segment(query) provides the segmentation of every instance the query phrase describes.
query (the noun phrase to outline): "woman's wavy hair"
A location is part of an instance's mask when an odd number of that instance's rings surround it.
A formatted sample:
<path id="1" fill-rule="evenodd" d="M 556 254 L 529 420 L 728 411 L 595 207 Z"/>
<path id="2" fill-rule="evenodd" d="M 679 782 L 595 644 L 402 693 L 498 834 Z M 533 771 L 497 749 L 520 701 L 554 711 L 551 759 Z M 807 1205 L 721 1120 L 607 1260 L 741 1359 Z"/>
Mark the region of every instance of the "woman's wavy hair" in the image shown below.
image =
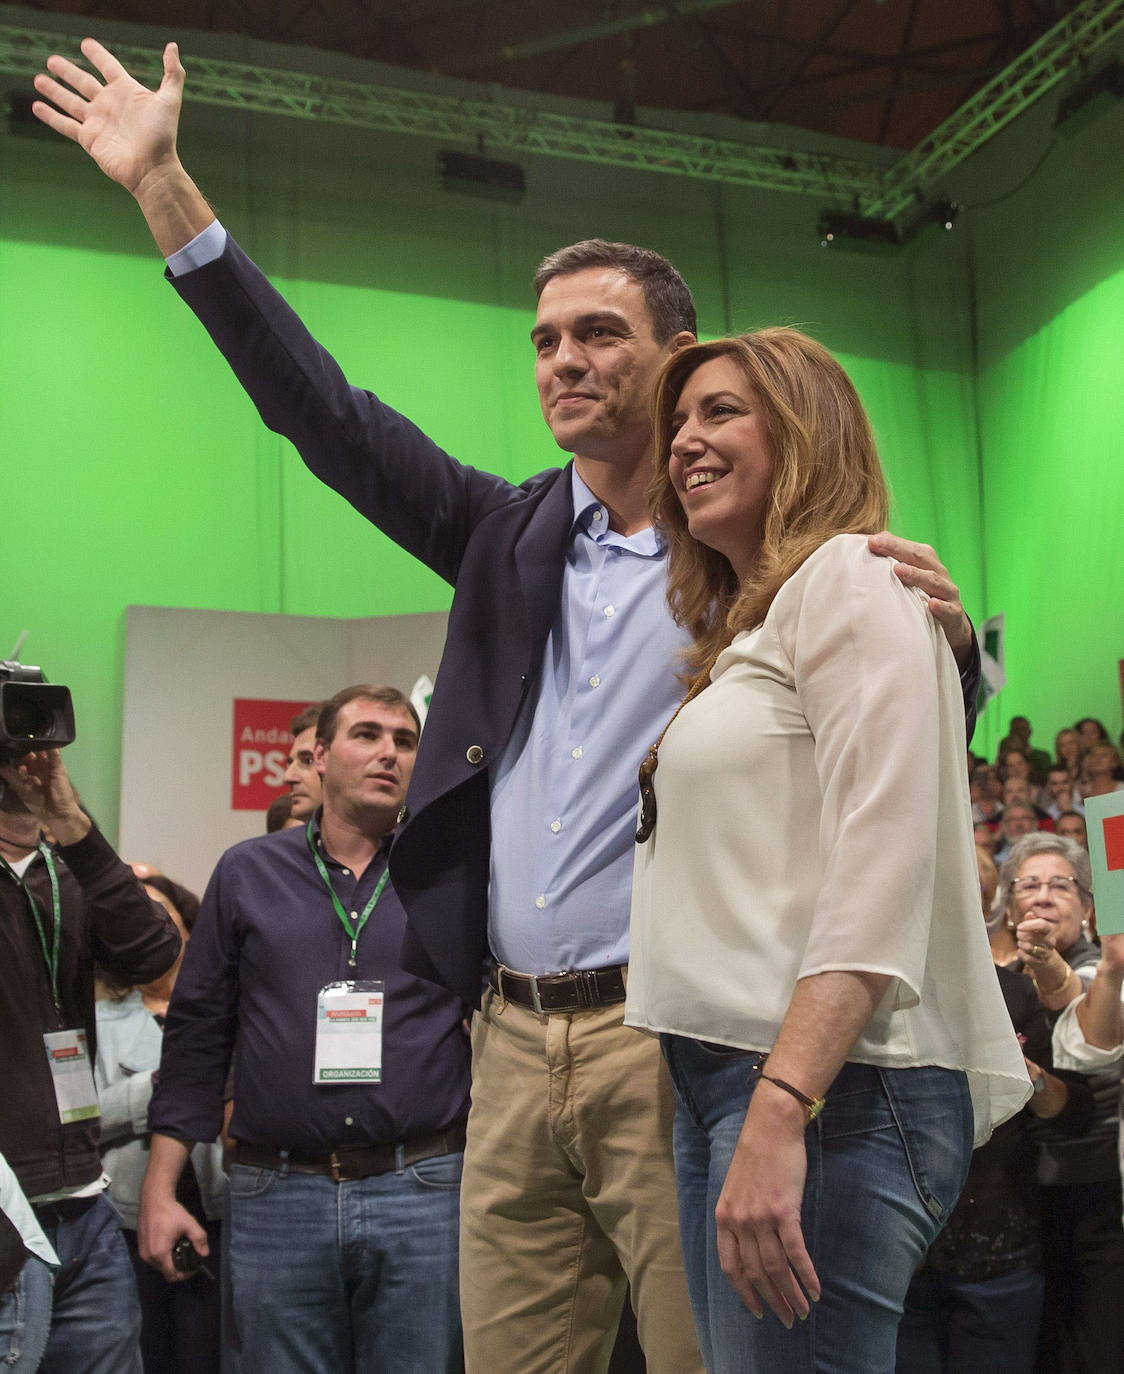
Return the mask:
<path id="1" fill-rule="evenodd" d="M 850 378 L 823 345 L 793 328 L 771 327 L 744 335 L 686 346 L 672 355 L 659 375 L 654 402 L 655 472 L 647 492 L 652 514 L 669 545 L 668 597 L 675 620 L 689 632 L 694 643 L 684 656 L 688 674 L 700 673 L 736 633 L 760 625 L 779 589 L 817 548 L 838 533 L 876 533 L 887 524 L 889 496 L 867 415 Z M 740 588 L 727 558 L 692 538 L 668 472 L 673 415 L 686 380 L 701 364 L 719 357 L 732 357 L 743 370 L 764 415 L 773 444 L 775 465 L 757 561 Z"/>

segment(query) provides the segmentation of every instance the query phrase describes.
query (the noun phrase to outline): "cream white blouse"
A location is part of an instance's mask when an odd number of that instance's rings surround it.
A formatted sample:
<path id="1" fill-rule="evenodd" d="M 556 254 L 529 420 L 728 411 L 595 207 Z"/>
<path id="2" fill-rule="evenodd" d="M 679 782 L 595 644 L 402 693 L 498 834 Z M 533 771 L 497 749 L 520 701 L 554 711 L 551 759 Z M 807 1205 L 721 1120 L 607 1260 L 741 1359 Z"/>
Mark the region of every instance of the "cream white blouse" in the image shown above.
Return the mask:
<path id="1" fill-rule="evenodd" d="M 1030 1084 L 993 968 L 980 903 L 966 776 L 962 691 L 953 657 L 921 594 L 901 585 L 890 560 L 870 554 L 865 536 L 841 534 L 825 544 L 783 585 L 761 627 L 739 635 L 717 660 L 709 687 L 681 711 L 661 745 L 655 783 L 659 815 L 653 836 L 636 850 L 626 1022 L 632 1025 L 765 1052 L 772 1047 L 798 979 L 830 970 L 861 970 L 891 975 L 888 991 L 847 1058 L 884 1067 L 935 1065 L 966 1070 L 971 1091 L 977 1145 L 1027 1100 Z"/>

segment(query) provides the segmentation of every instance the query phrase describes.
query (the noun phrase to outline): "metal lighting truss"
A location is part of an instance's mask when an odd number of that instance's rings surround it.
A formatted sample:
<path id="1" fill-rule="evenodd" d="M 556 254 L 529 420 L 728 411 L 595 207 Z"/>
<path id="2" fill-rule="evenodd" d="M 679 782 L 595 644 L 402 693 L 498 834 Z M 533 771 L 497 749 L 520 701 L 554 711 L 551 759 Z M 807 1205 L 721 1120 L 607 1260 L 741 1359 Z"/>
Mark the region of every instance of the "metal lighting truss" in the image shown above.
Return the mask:
<path id="1" fill-rule="evenodd" d="M 476 99 L 342 80 L 192 55 L 187 97 L 206 104 L 447 140 L 482 142 L 490 149 L 535 154 L 854 202 L 865 214 L 893 218 L 1060 80 L 1076 64 L 1124 26 L 1124 0 L 1085 0 L 904 158 L 887 169 L 856 158 L 751 144 L 562 115 L 492 99 Z M 0 25 L 0 71 L 28 77 L 42 69 L 45 55 L 62 47 L 77 49 L 78 36 L 62 32 Z M 160 55 L 152 49 L 122 45 L 113 51 L 138 79 L 158 84 L 162 67 Z"/>
<path id="2" fill-rule="evenodd" d="M 513 104 L 342 80 L 191 55 L 187 97 L 201 103 L 441 139 L 484 142 L 490 152 L 503 149 L 811 195 L 849 198 L 877 193 L 879 169 L 859 159 L 765 147 L 557 114 Z M 29 76 L 42 68 L 46 55 L 78 40 L 62 33 L 0 26 L 0 70 Z M 115 44 L 114 54 L 139 80 L 158 83 L 162 68 L 160 56 L 151 49 Z"/>
<path id="3" fill-rule="evenodd" d="M 1124 26 L 1124 0 L 1085 0 L 989 82 L 907 155 L 883 173 L 881 189 L 873 198 L 859 198 L 864 214 L 893 219 L 918 199 L 922 192 L 951 171 L 1029 107 Z"/>

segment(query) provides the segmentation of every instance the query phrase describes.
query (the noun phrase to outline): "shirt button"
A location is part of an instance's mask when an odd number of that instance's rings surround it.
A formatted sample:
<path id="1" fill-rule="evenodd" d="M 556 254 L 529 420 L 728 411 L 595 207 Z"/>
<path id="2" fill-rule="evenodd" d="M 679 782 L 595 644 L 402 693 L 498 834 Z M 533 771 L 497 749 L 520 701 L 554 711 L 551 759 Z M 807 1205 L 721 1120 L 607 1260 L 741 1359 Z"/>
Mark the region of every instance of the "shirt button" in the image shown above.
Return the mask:
<path id="1" fill-rule="evenodd" d="M 610 618 L 615 615 L 616 606 L 608 605 L 603 610 L 604 617 Z"/>
<path id="2" fill-rule="evenodd" d="M 471 745 L 466 751 L 466 758 L 469 763 L 475 766 L 480 764 L 484 758 L 484 751 L 482 747 L 478 745 Z"/>
<path id="3" fill-rule="evenodd" d="M 556 834 L 562 831 L 562 823 L 560 819 L 555 819 L 550 824 L 550 830 Z"/>
<path id="4" fill-rule="evenodd" d="M 583 754 L 583 748 L 579 745 L 571 750 L 571 757 L 576 760 L 581 758 Z"/>
<path id="5" fill-rule="evenodd" d="M 595 689 L 601 685 L 601 679 L 600 675 L 594 674 L 589 679 L 589 683 L 590 687 Z"/>
<path id="6" fill-rule="evenodd" d="M 345 1125 L 350 1126 L 354 1125 L 354 1118 L 348 1115 L 345 1119 Z"/>
<path id="7" fill-rule="evenodd" d="M 342 868 L 342 874 L 346 876 L 350 876 L 350 870 L 346 868 Z"/>
<path id="8" fill-rule="evenodd" d="M 541 894 L 535 899 L 535 905 L 539 910 L 544 909 L 546 905 L 546 900 L 545 895 Z"/>
<path id="9" fill-rule="evenodd" d="M 594 511 L 592 518 L 595 522 L 600 522 L 604 516 L 603 510 L 599 509 Z"/>
<path id="10" fill-rule="evenodd" d="M 358 913 L 354 910 L 350 912 L 350 915 L 353 920 L 358 919 Z"/>

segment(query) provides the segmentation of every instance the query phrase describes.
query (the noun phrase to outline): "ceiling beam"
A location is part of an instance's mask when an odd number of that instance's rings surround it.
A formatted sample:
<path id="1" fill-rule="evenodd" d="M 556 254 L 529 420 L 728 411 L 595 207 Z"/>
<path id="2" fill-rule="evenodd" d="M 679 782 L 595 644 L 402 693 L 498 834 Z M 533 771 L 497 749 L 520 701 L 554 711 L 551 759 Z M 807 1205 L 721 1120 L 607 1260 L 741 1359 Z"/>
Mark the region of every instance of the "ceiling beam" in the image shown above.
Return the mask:
<path id="1" fill-rule="evenodd" d="M 777 107 L 789 92 L 811 62 L 820 55 L 824 47 L 839 26 L 850 16 L 861 0 L 845 0 L 833 17 L 824 24 L 795 66 L 787 75 L 785 81 L 778 92 L 766 106 L 766 118 L 771 118 Z"/>
<path id="2" fill-rule="evenodd" d="M 910 48 L 918 8 L 920 0 L 910 0 L 898 52 L 891 79 L 890 89 L 885 99 L 876 141 L 880 145 L 885 144 L 894 114 L 903 70 L 903 61 Z"/>
<path id="3" fill-rule="evenodd" d="M 587 43 L 668 23 L 671 17 L 668 4 L 657 4 L 652 7 L 619 15 L 596 22 L 543 34 L 524 40 L 437 60 L 434 65 L 442 74 L 463 74 L 479 68 L 499 66 L 512 61 L 576 47 Z M 674 7 L 680 18 L 738 4 L 740 0 L 678 0 Z"/>

